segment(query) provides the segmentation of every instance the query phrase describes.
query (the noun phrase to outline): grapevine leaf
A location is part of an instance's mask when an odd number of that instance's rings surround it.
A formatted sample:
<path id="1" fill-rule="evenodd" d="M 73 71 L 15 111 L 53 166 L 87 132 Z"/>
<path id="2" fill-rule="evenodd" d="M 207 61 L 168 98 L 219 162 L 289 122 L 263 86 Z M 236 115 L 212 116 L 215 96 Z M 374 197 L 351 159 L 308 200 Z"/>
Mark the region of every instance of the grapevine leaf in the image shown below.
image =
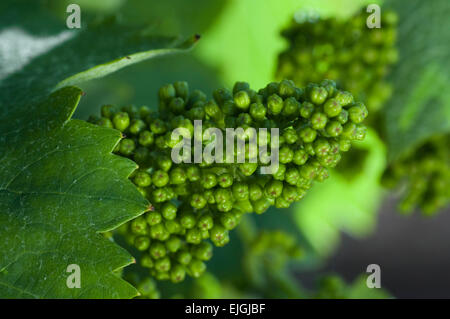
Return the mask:
<path id="1" fill-rule="evenodd" d="M 81 96 L 81 89 L 68 87 L 57 91 L 36 108 L 41 115 L 33 114 L 35 119 L 24 119 L 13 131 L 4 131 L 5 126 L 0 124 L 0 152 L 2 156 L 0 163 L 0 238 L 0 297 L 34 298 L 127 297 L 135 295 L 135 289 L 111 272 L 132 262 L 131 256 L 123 249 L 102 237 L 98 232 L 110 230 L 144 212 L 149 205 L 126 177 L 137 167 L 133 162 L 110 154 L 120 137 L 120 132 L 98 127 L 79 120 L 69 120 Z M 65 282 L 69 274 L 65 272 L 69 264 L 78 264 L 81 270 L 81 289 L 69 289 Z"/>
<path id="2" fill-rule="evenodd" d="M 398 63 L 392 71 L 391 78 L 394 88 L 394 95 L 385 108 L 386 116 L 386 126 L 390 159 L 393 160 L 406 153 L 433 135 L 450 131 L 450 93 L 448 89 L 450 82 L 448 71 L 450 68 L 449 29 L 444 27 L 447 23 L 450 12 L 450 7 L 447 0 L 440 0 L 429 2 L 415 0 L 410 2 L 406 6 L 397 1 L 388 2 L 399 14 L 398 44 L 400 57 Z"/>
<path id="3" fill-rule="evenodd" d="M 121 26 L 112 20 L 84 27 L 79 31 L 62 31 L 55 34 L 56 24 L 38 14 L 16 14 L 3 10 L 0 19 L 0 152 L 0 240 L 0 298 L 130 298 L 137 294 L 136 289 L 117 276 L 116 271 L 133 262 L 130 254 L 98 233 L 111 230 L 143 213 L 150 206 L 127 178 L 136 167 L 132 161 L 110 154 L 121 137 L 118 131 L 94 126 L 83 121 L 70 119 L 83 92 L 72 85 L 100 77 L 142 60 L 169 53 L 182 51 L 191 47 L 198 37 L 181 42 L 175 38 L 150 35 L 140 29 Z M 67 270 L 72 263 L 80 267 L 80 288 L 69 288 L 66 282 L 72 278 Z M 42 19 L 37 33 L 32 32 L 33 19 Z M 35 7 L 27 2 L 24 11 Z M 21 25 L 26 15 L 27 24 Z M 13 24 L 4 26 L 6 20 Z M 42 28 L 48 23 L 49 29 Z"/>

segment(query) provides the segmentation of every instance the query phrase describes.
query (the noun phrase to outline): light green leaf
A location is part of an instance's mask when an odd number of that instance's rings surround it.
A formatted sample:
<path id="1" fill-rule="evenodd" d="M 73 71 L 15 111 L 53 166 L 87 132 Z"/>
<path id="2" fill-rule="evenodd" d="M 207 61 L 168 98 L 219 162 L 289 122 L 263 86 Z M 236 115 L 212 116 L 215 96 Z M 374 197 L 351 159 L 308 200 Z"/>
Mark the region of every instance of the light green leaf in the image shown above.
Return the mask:
<path id="1" fill-rule="evenodd" d="M 428 2 L 414 0 L 405 4 L 398 1 L 391 1 L 387 2 L 399 13 L 398 43 L 400 58 L 398 63 L 391 72 L 391 80 L 394 86 L 394 95 L 385 107 L 386 117 L 386 126 L 389 149 L 389 158 L 393 160 L 407 153 L 433 135 L 449 132 L 450 128 L 450 92 L 448 88 L 450 84 L 449 72 L 450 66 L 450 47 L 449 40 L 450 32 L 447 26 L 450 7 L 447 0 L 439 0 Z"/>

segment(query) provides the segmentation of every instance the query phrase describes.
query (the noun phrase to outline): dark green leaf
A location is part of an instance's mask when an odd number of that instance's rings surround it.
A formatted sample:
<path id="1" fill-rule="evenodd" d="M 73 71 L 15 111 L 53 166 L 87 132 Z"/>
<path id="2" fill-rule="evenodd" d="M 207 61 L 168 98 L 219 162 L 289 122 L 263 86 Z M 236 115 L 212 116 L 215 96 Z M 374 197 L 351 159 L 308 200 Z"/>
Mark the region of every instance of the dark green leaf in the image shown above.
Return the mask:
<path id="1" fill-rule="evenodd" d="M 390 74 L 394 87 L 394 95 L 385 108 L 390 159 L 395 159 L 433 135 L 450 131 L 450 92 L 448 88 L 450 84 L 449 74 L 450 66 L 450 30 L 448 26 L 448 18 L 450 14 L 450 7 L 447 0 L 424 1 L 414 0 L 406 3 L 401 1 L 389 1 L 389 3 L 399 14 L 398 42 L 400 57 L 399 62 Z"/>

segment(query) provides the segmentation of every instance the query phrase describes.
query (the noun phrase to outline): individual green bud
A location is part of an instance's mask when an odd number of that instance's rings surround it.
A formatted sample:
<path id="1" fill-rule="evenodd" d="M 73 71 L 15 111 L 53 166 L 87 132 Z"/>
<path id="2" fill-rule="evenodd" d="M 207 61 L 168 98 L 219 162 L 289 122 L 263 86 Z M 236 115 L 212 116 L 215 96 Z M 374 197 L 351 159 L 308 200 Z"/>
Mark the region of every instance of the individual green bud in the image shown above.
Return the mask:
<path id="1" fill-rule="evenodd" d="M 325 114 L 329 117 L 335 117 L 339 115 L 342 109 L 342 107 L 338 101 L 336 99 L 332 98 L 326 101 L 323 107 Z"/>
<path id="2" fill-rule="evenodd" d="M 157 170 L 153 173 L 152 178 L 153 184 L 157 187 L 163 187 L 168 184 L 169 180 L 169 176 L 165 171 L 161 170 Z"/>
<path id="3" fill-rule="evenodd" d="M 193 278 L 197 278 L 201 276 L 205 271 L 206 270 L 206 266 L 205 263 L 200 260 L 196 259 L 194 259 L 189 263 L 188 267 L 189 267 L 190 274 Z"/>
<path id="4" fill-rule="evenodd" d="M 248 199 L 249 195 L 249 188 L 247 184 L 242 182 L 238 182 L 233 184 L 232 189 L 233 197 L 237 200 L 243 200 Z"/>
<path id="5" fill-rule="evenodd" d="M 246 113 L 242 113 L 238 115 L 237 121 L 238 127 L 248 127 L 252 124 L 253 120 L 250 114 Z"/>
<path id="6" fill-rule="evenodd" d="M 133 234 L 140 235 L 146 235 L 148 232 L 147 224 L 145 219 L 143 217 L 139 217 L 133 220 L 132 220 L 131 224 L 130 229 Z"/>
<path id="7" fill-rule="evenodd" d="M 211 240 L 215 246 L 221 247 L 224 242 L 224 241 L 228 236 L 228 232 L 223 226 L 215 224 L 211 230 L 210 231 Z"/>
<path id="8" fill-rule="evenodd" d="M 147 223 L 151 226 L 156 225 L 162 222 L 162 217 L 160 213 L 155 211 L 153 211 L 148 213 L 147 214 L 146 219 Z"/>
<path id="9" fill-rule="evenodd" d="M 154 269 L 160 272 L 166 272 L 170 270 L 171 266 L 171 262 L 169 257 L 167 256 L 156 260 L 154 264 Z"/>
<path id="10" fill-rule="evenodd" d="M 150 239 L 146 236 L 137 236 L 134 241 L 134 245 L 138 250 L 143 251 L 147 250 L 149 248 L 150 244 Z"/>
<path id="11" fill-rule="evenodd" d="M 292 167 L 286 170 L 285 177 L 285 181 L 290 184 L 292 185 L 296 185 L 300 177 L 300 173 L 299 172 L 296 168 Z"/>
<path id="12" fill-rule="evenodd" d="M 339 141 L 339 147 L 340 151 L 346 152 L 346 151 L 350 150 L 351 146 L 351 142 L 350 140 L 345 138 L 341 138 Z"/>
<path id="13" fill-rule="evenodd" d="M 175 265 L 171 268 L 170 273 L 170 278 L 173 283 L 178 283 L 183 281 L 185 277 L 185 272 L 186 274 L 184 267 L 180 265 Z"/>
<path id="14" fill-rule="evenodd" d="M 193 253 L 194 257 L 198 259 L 203 261 L 207 261 L 211 259 L 213 254 L 213 247 L 210 243 L 206 242 L 203 242 L 193 248 Z"/>
<path id="15" fill-rule="evenodd" d="M 170 184 L 174 184 L 176 185 L 185 183 L 187 177 L 186 173 L 184 169 L 180 167 L 175 167 L 174 169 L 170 170 Z"/>
<path id="16" fill-rule="evenodd" d="M 120 153 L 126 156 L 128 156 L 132 154 L 135 149 L 135 142 L 131 139 L 125 138 L 120 141 L 120 150 L 119 148 Z"/>
<path id="17" fill-rule="evenodd" d="M 140 263 L 142 267 L 147 268 L 153 268 L 154 264 L 154 263 L 150 255 L 146 254 L 144 254 L 141 258 Z"/>
<path id="18" fill-rule="evenodd" d="M 212 188 L 217 185 L 217 179 L 215 174 L 211 173 L 207 173 L 202 175 L 201 182 L 203 188 L 208 189 Z"/>
<path id="19" fill-rule="evenodd" d="M 232 201 L 233 197 L 232 193 L 230 189 L 216 189 L 214 193 L 216 203 L 224 203 L 228 201 Z"/>
<path id="20" fill-rule="evenodd" d="M 293 151 L 289 146 L 283 146 L 279 151 L 279 159 L 280 163 L 285 164 L 290 163 L 293 159 L 294 152 Z"/>
<path id="21" fill-rule="evenodd" d="M 182 241 L 179 237 L 175 236 L 170 236 L 168 240 L 165 243 L 166 247 L 169 252 L 174 253 L 178 251 L 181 247 L 183 243 Z"/>
<path id="22" fill-rule="evenodd" d="M 174 220 L 168 220 L 164 222 L 165 227 L 170 234 L 174 234 L 179 233 L 182 229 L 182 227 L 178 221 Z"/>
<path id="23" fill-rule="evenodd" d="M 201 209 L 205 207 L 207 203 L 206 199 L 203 195 L 199 194 L 194 194 L 191 196 L 191 200 L 190 203 L 192 207 L 197 209 Z"/>
<path id="24" fill-rule="evenodd" d="M 251 101 L 247 91 L 239 91 L 234 94 L 234 102 L 236 106 L 240 109 L 245 110 L 249 108 Z"/>
<path id="25" fill-rule="evenodd" d="M 177 114 L 181 113 L 184 110 L 185 106 L 185 102 L 181 97 L 171 98 L 169 105 L 170 110 L 174 113 Z"/>
<path id="26" fill-rule="evenodd" d="M 279 196 L 281 197 L 277 197 L 275 201 L 275 207 L 279 209 L 288 208 L 289 208 L 290 204 L 291 203 L 283 198 L 284 197 Z"/>
<path id="27" fill-rule="evenodd" d="M 334 97 L 335 99 L 340 105 L 344 107 L 352 103 L 353 103 L 353 95 L 350 93 L 346 91 L 338 91 Z"/>
<path id="28" fill-rule="evenodd" d="M 218 178 L 218 182 L 220 186 L 220 187 L 225 188 L 230 187 L 233 183 L 233 178 L 231 174 L 227 173 L 223 174 L 221 174 Z"/>
<path id="29" fill-rule="evenodd" d="M 151 185 L 152 181 L 150 175 L 144 171 L 138 171 L 134 177 L 133 180 L 136 185 L 140 187 L 147 187 Z"/>
<path id="30" fill-rule="evenodd" d="M 339 114 L 336 119 L 342 124 L 343 124 L 347 123 L 348 119 L 348 111 L 344 109 L 339 113 Z"/>
<path id="31" fill-rule="evenodd" d="M 187 265 L 191 262 L 192 258 L 192 256 L 188 251 L 184 250 L 180 250 L 176 255 L 176 259 L 179 263 L 183 265 Z"/>
<path id="32" fill-rule="evenodd" d="M 367 129 L 365 125 L 358 124 L 356 130 L 355 139 L 360 141 L 364 139 L 366 135 L 367 131 Z"/>
<path id="33" fill-rule="evenodd" d="M 221 224 L 225 229 L 230 230 L 234 229 L 237 225 L 237 222 L 235 217 L 232 213 L 228 212 L 227 212 L 220 215 L 220 220 Z"/>
<path id="34" fill-rule="evenodd" d="M 294 96 L 295 94 L 295 85 L 292 81 L 288 80 L 282 80 L 279 84 L 278 89 L 278 93 L 281 97 L 285 97 Z"/>
<path id="35" fill-rule="evenodd" d="M 252 117 L 255 121 L 263 121 L 265 118 L 267 109 L 266 108 L 262 103 L 252 103 L 250 106 L 250 110 L 249 112 Z"/>
<path id="36" fill-rule="evenodd" d="M 354 106 L 350 107 L 348 111 L 350 120 L 354 123 L 362 123 L 366 116 L 367 116 L 367 111 L 366 113 L 365 107 L 362 106 L 364 105 L 357 105 L 359 106 Z"/>
<path id="37" fill-rule="evenodd" d="M 273 198 L 275 198 L 281 195 L 283 187 L 283 182 L 277 180 L 273 180 L 266 184 L 265 189 L 265 193 L 268 197 Z"/>
<path id="38" fill-rule="evenodd" d="M 213 190 L 205 190 L 204 192 L 204 196 L 206 199 L 208 204 L 214 204 L 215 202 L 214 194 Z"/>
<path id="39" fill-rule="evenodd" d="M 262 198 L 253 202 L 252 203 L 254 210 L 255 213 L 257 214 L 261 214 L 265 212 L 270 207 L 271 203 L 267 198 Z"/>
<path id="40" fill-rule="evenodd" d="M 282 115 L 285 116 L 293 116 L 297 115 L 300 109 L 300 104 L 294 97 L 290 97 L 285 100 L 284 101 L 282 112 Z"/>
<path id="41" fill-rule="evenodd" d="M 279 96 L 277 94 L 273 94 L 269 96 L 267 100 L 267 106 L 270 113 L 274 115 L 278 115 L 282 111 L 283 107 L 283 99 Z"/>
<path id="42" fill-rule="evenodd" d="M 263 196 L 263 192 L 261 186 L 258 185 L 258 184 L 252 183 L 254 184 L 250 184 L 249 189 L 249 197 L 251 201 L 255 201 L 259 199 Z"/>
<path id="43" fill-rule="evenodd" d="M 211 214 L 202 214 L 204 215 L 200 216 L 197 222 L 197 226 L 198 226 L 200 230 L 210 230 L 214 225 L 214 223 L 213 218 Z"/>
<path id="44" fill-rule="evenodd" d="M 151 109 L 147 106 L 143 105 L 145 106 L 141 106 L 139 110 L 139 114 L 140 118 L 144 119 L 151 114 Z"/>
<path id="45" fill-rule="evenodd" d="M 257 170 L 258 166 L 258 164 L 256 163 L 240 163 L 242 164 L 238 164 L 239 170 L 246 176 L 250 176 Z"/>
<path id="46" fill-rule="evenodd" d="M 166 84 L 159 89 L 159 98 L 162 100 L 168 100 L 176 96 L 176 92 L 175 87 L 171 84 Z"/>
<path id="47" fill-rule="evenodd" d="M 168 271 L 156 271 L 156 270 L 152 273 L 151 273 L 155 278 L 156 279 L 160 281 L 164 280 L 168 280 L 170 279 L 170 275 Z"/>
<path id="48" fill-rule="evenodd" d="M 317 170 L 316 169 L 313 165 L 309 164 L 304 164 L 300 169 L 300 173 L 302 177 L 312 180 L 316 175 Z"/>
<path id="49" fill-rule="evenodd" d="M 151 226 L 150 227 L 150 235 L 152 239 L 155 239 L 163 241 L 167 240 L 169 238 L 170 234 L 166 229 L 162 223 L 161 223 Z"/>
<path id="50" fill-rule="evenodd" d="M 139 134 L 139 144 L 143 146 L 148 146 L 154 143 L 154 134 L 146 129 Z"/>
<path id="51" fill-rule="evenodd" d="M 154 204 L 155 203 L 161 203 L 166 201 L 169 200 L 169 197 L 166 189 L 162 188 L 157 188 L 152 191 L 152 196 Z"/>
<path id="52" fill-rule="evenodd" d="M 313 143 L 314 151 L 317 156 L 324 156 L 330 152 L 331 148 L 331 146 L 327 139 L 323 138 L 320 138 Z"/>
<path id="53" fill-rule="evenodd" d="M 310 92 L 310 95 L 309 95 L 311 102 L 317 105 L 324 103 L 328 96 L 328 93 L 326 89 L 322 87 L 313 87 Z"/>
<path id="54" fill-rule="evenodd" d="M 220 202 L 222 203 L 217 203 L 217 204 L 216 208 L 221 212 L 227 212 L 232 210 L 233 208 L 233 201 L 229 200 L 231 201 Z"/>
<path id="55" fill-rule="evenodd" d="M 282 194 L 283 199 L 289 202 L 290 203 L 294 202 L 297 198 L 298 195 L 296 187 L 290 185 L 286 185 L 283 189 Z"/>
<path id="56" fill-rule="evenodd" d="M 240 91 L 247 91 L 251 88 L 250 87 L 249 83 L 245 82 L 238 81 L 234 84 L 232 93 L 234 94 Z"/>
<path id="57" fill-rule="evenodd" d="M 144 129 L 145 129 L 146 125 L 145 122 L 139 119 L 133 119 L 129 128 L 129 132 L 132 134 L 136 135 Z"/>
<path id="58" fill-rule="evenodd" d="M 160 119 L 154 119 L 150 125 L 150 127 L 151 131 L 155 134 L 163 134 L 165 133 L 167 129 L 166 125 L 164 121 Z"/>
<path id="59" fill-rule="evenodd" d="M 162 258 L 165 256 L 166 256 L 166 248 L 164 244 L 160 242 L 155 242 L 151 244 L 149 250 L 150 255 L 153 259 L 157 259 Z"/>
<path id="60" fill-rule="evenodd" d="M 183 81 L 178 81 L 173 84 L 176 92 L 176 96 L 180 97 L 186 101 L 189 95 L 189 87 L 187 82 Z"/>
<path id="61" fill-rule="evenodd" d="M 329 136 L 333 137 L 337 137 L 338 136 L 342 133 L 343 129 L 342 125 L 340 122 L 336 121 L 331 121 L 327 124 L 325 129 Z"/>
<path id="62" fill-rule="evenodd" d="M 196 245 L 200 243 L 202 239 L 202 234 L 200 230 L 196 228 L 191 228 L 193 229 L 189 229 L 186 234 L 186 242 L 191 244 L 195 244 Z"/>
<path id="63" fill-rule="evenodd" d="M 310 143 L 314 141 L 317 135 L 317 131 L 312 128 L 308 127 L 304 128 L 299 132 L 299 134 L 300 138 L 302 139 L 304 143 Z"/>
<path id="64" fill-rule="evenodd" d="M 304 164 L 305 164 L 308 159 L 308 153 L 304 150 L 303 149 L 299 149 L 294 152 L 293 161 L 296 165 L 300 166 Z"/>
<path id="65" fill-rule="evenodd" d="M 180 222 L 181 226 L 187 229 L 189 229 L 193 228 L 196 224 L 196 219 L 195 215 L 185 212 L 181 215 L 180 220 Z"/>
<path id="66" fill-rule="evenodd" d="M 343 129 L 341 135 L 345 138 L 350 140 L 354 140 L 356 136 L 356 132 L 357 126 L 356 124 L 352 122 L 347 122 L 343 127 Z"/>
<path id="67" fill-rule="evenodd" d="M 189 181 L 194 182 L 199 181 L 201 177 L 200 169 L 196 166 L 189 166 L 186 171 L 186 175 L 189 180 Z"/>
<path id="68" fill-rule="evenodd" d="M 328 120 L 326 115 L 324 113 L 320 112 L 315 112 L 311 117 L 311 124 L 313 129 L 318 130 L 322 129 L 325 127 Z"/>
<path id="69" fill-rule="evenodd" d="M 306 118 L 306 119 L 310 118 L 314 111 L 314 105 L 310 102 L 309 102 L 305 101 L 307 102 L 303 102 L 300 109 L 300 113 L 301 117 Z"/>
<path id="70" fill-rule="evenodd" d="M 128 114 L 129 113 L 122 112 L 118 112 L 118 113 L 114 115 L 113 120 L 114 127 L 120 131 L 123 132 L 127 129 L 130 123 L 130 118 Z"/>
<path id="71" fill-rule="evenodd" d="M 168 202 L 166 203 L 164 203 L 161 208 L 161 213 L 164 218 L 168 220 L 172 220 L 176 218 L 177 212 L 177 208 L 175 204 Z"/>
<path id="72" fill-rule="evenodd" d="M 213 93 L 213 97 L 216 102 L 220 105 L 222 105 L 225 101 L 233 99 L 231 92 L 224 88 L 222 88 L 215 90 Z"/>
<path id="73" fill-rule="evenodd" d="M 283 136 L 287 144 L 293 144 L 298 141 L 298 136 L 296 132 L 293 128 L 287 128 L 283 134 Z"/>
<path id="74" fill-rule="evenodd" d="M 205 102 L 207 98 L 205 94 L 200 90 L 193 90 L 189 96 L 189 103 L 191 106 L 195 104 L 196 102 L 200 101 Z"/>

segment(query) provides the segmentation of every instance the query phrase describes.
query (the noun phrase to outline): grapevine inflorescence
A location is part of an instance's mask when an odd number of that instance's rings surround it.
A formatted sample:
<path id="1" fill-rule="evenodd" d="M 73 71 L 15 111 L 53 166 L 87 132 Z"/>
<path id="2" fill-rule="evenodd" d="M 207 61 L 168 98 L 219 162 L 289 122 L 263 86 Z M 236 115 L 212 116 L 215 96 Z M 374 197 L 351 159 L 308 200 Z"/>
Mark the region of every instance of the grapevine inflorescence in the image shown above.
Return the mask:
<path id="1" fill-rule="evenodd" d="M 441 136 L 437 136 L 431 139 L 418 148 L 411 154 L 405 157 L 401 160 L 395 161 L 388 167 L 383 176 L 383 182 L 388 187 L 393 187 L 403 184 L 405 189 L 405 194 L 400 204 L 400 209 L 405 212 L 410 212 L 418 206 L 425 213 L 430 214 L 437 211 L 449 204 L 450 200 L 450 134 Z"/>
<path id="2" fill-rule="evenodd" d="M 189 91 L 187 82 L 178 82 L 161 87 L 159 91 L 159 107 L 157 113 L 144 106 L 139 109 L 130 106 L 117 110 L 108 104 L 102 107 L 101 118 L 92 120 L 99 125 L 120 130 L 125 135 L 113 152 L 134 160 L 140 167 L 130 177 L 140 191 L 155 208 L 121 227 L 128 242 L 144 253 L 139 264 L 150 269 L 150 275 L 159 280 L 183 281 L 186 274 L 198 278 L 206 269 L 205 261 L 211 259 L 213 246 L 223 246 L 229 242 L 229 231 L 237 226 L 243 214 L 254 212 L 260 215 L 273 205 L 278 208 L 286 208 L 303 197 L 315 181 L 322 181 L 328 177 L 328 168 L 333 167 L 340 161 L 341 153 L 350 150 L 352 141 L 364 139 L 366 127 L 362 124 L 368 113 L 365 105 L 355 101 L 349 92 L 338 90 L 333 81 L 325 80 L 319 84 L 308 84 L 304 89 L 296 87 L 291 80 L 270 83 L 258 91 L 252 90 L 246 82 L 236 82 L 232 91 L 222 88 L 213 92 L 213 99 L 209 99 L 201 90 Z M 279 128 L 279 140 L 277 145 L 271 135 L 257 135 L 258 146 L 266 145 L 279 146 L 279 169 L 269 174 L 263 174 L 257 169 L 263 165 L 260 158 L 257 163 L 212 163 L 205 160 L 199 164 L 175 163 L 171 157 L 172 150 L 180 140 L 173 140 L 172 130 L 183 127 L 194 136 L 194 120 L 202 120 L 203 147 L 215 142 L 207 133 L 207 128 L 215 127 L 221 130 L 228 128 Z M 251 138 L 247 133 L 236 137 L 247 141 Z M 246 147 L 245 158 L 249 159 L 250 150 Z M 235 149 L 234 158 L 239 154 Z"/>
<path id="3" fill-rule="evenodd" d="M 391 65 L 397 61 L 398 55 L 395 47 L 397 16 L 393 11 L 383 10 L 381 17 L 381 28 L 368 28 L 366 24 L 368 14 L 365 10 L 344 21 L 333 18 L 324 19 L 313 17 L 294 22 L 286 29 L 282 31 L 282 36 L 288 40 L 289 47 L 279 55 L 277 77 L 292 79 L 298 85 L 303 85 L 326 78 L 336 81 L 339 87 L 352 92 L 358 100 L 364 101 L 371 112 L 379 110 L 391 93 L 391 87 L 384 79 Z"/>

